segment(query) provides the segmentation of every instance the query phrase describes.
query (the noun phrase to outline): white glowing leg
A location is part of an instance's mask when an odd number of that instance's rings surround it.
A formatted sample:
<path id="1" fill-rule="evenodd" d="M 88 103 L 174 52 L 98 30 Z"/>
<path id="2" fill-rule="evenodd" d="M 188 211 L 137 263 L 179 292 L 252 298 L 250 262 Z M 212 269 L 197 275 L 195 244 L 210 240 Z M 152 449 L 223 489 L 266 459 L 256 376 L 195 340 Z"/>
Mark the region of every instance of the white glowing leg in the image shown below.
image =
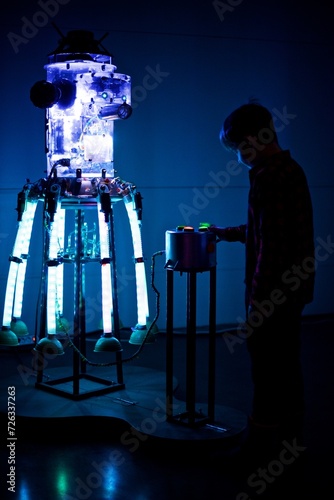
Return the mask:
<path id="1" fill-rule="evenodd" d="M 13 312 L 13 318 L 21 318 L 23 298 L 25 277 L 27 265 L 27 259 L 25 256 L 18 268 L 16 283 L 15 294 L 15 298 Z"/>
<path id="2" fill-rule="evenodd" d="M 56 281 L 57 291 L 57 310 L 59 315 L 62 316 L 63 314 L 63 305 L 64 283 L 64 264 L 60 264 L 56 267 L 57 273 Z M 57 222 L 57 227 L 58 251 L 59 249 L 62 253 L 64 249 L 65 231 L 65 209 L 58 209 Z"/>
<path id="3" fill-rule="evenodd" d="M 3 326 L 8 327 L 9 329 L 11 322 L 12 316 L 12 312 L 15 290 L 15 286 L 18 268 L 18 263 L 11 260 L 7 282 L 4 307 L 3 320 Z"/>
<path id="4" fill-rule="evenodd" d="M 104 334 L 108 334 L 112 333 L 112 319 L 113 311 L 112 290 L 111 279 L 110 256 L 109 224 L 105 220 L 104 214 L 101 210 L 101 204 L 97 203 L 99 227 L 100 245 L 101 273 L 102 289 L 102 310 L 103 332 Z"/>
<path id="5" fill-rule="evenodd" d="M 56 267 L 51 267 L 48 269 L 47 298 L 47 333 L 51 335 L 56 335 L 56 318 L 57 314 L 56 301 L 56 288 L 57 272 Z"/>
<path id="6" fill-rule="evenodd" d="M 142 247 L 141 230 L 136 211 L 132 203 L 124 199 L 127 212 L 129 219 L 133 244 L 135 265 L 137 300 L 137 312 L 138 320 L 137 318 L 138 325 L 146 326 L 147 320 L 149 316 L 148 298 L 147 291 L 147 286 L 145 268 Z"/>
<path id="7" fill-rule="evenodd" d="M 48 268 L 47 269 L 47 333 L 50 335 L 56 335 L 57 318 L 58 310 L 58 299 L 57 294 L 58 290 L 57 279 L 58 270 L 57 272 L 58 244 L 58 218 L 56 213 L 54 216 L 54 221 L 50 223 L 49 230 Z"/>
<path id="8" fill-rule="evenodd" d="M 12 315 L 17 318 L 21 317 L 24 286 L 27 258 L 31 237 L 34 218 L 37 205 L 37 201 L 32 202 L 28 201 L 24 212 L 23 212 L 21 221 L 19 222 L 18 229 L 12 255 L 11 260 L 6 290 L 4 311 L 3 320 L 3 326 L 9 327 L 12 319 Z M 14 298 L 15 300 L 15 305 L 13 310 Z"/>

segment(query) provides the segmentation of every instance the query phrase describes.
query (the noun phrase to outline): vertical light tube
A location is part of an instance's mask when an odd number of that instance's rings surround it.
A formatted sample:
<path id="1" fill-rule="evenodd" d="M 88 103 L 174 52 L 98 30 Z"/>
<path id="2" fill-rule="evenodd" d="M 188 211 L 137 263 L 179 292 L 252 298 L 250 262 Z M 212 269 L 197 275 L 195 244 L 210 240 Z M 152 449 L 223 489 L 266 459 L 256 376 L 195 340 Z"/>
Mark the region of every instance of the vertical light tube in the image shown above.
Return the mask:
<path id="1" fill-rule="evenodd" d="M 13 318 L 21 319 L 24 288 L 24 284 L 27 264 L 27 255 L 26 257 L 22 257 L 22 261 L 18 267 L 16 280 L 15 295 L 14 305 L 13 312 Z"/>
<path id="2" fill-rule="evenodd" d="M 47 304 L 47 333 L 51 335 L 56 335 L 56 316 L 57 312 L 56 305 L 56 295 L 57 275 L 57 271 L 56 267 L 48 267 L 48 276 L 47 281 L 48 279 Z"/>
<path id="3" fill-rule="evenodd" d="M 4 308 L 3 317 L 3 326 L 10 328 L 12 317 L 12 312 L 15 290 L 15 286 L 18 267 L 18 263 L 14 261 L 10 262 L 9 272 L 7 280 Z"/>
<path id="4" fill-rule="evenodd" d="M 135 268 L 136 281 L 137 303 L 137 312 L 138 320 L 137 318 L 138 325 L 146 326 L 147 320 L 149 316 L 148 298 L 147 291 L 147 287 L 144 258 L 143 260 L 142 242 L 140 225 L 138 220 L 137 213 L 133 205 L 130 201 L 124 199 L 130 225 L 134 252 Z"/>
<path id="5" fill-rule="evenodd" d="M 57 307 L 57 269 L 58 265 L 57 261 L 58 253 L 58 219 L 56 212 L 54 216 L 54 221 L 49 224 L 49 243 L 47 269 L 47 333 L 51 335 L 56 335 L 57 313 L 58 312 Z"/>
<path id="6" fill-rule="evenodd" d="M 37 202 L 27 202 L 26 208 L 22 214 L 22 218 L 18 225 L 18 229 L 12 254 L 7 282 L 3 318 L 3 326 L 10 327 L 13 311 L 13 307 L 17 283 L 19 284 L 17 294 L 16 312 L 20 311 L 17 317 L 21 316 L 23 290 L 24 286 L 25 270 L 22 259 L 22 254 L 27 254 L 31 237 L 31 233 Z M 18 278 L 19 270 L 23 264 L 23 267 Z"/>
<path id="7" fill-rule="evenodd" d="M 102 291 L 102 310 L 103 332 L 104 334 L 108 334 L 112 333 L 112 316 L 113 312 L 112 291 L 111 279 L 110 258 L 110 249 L 109 226 L 105 219 L 104 213 L 101 210 L 101 205 L 99 201 L 97 204 L 99 228 L 100 246 L 101 273 Z"/>
<path id="8" fill-rule="evenodd" d="M 22 230 L 23 236 L 21 247 L 21 256 L 22 262 L 19 264 L 17 273 L 15 293 L 15 299 L 13 313 L 13 317 L 17 319 L 21 318 L 22 310 L 23 297 L 28 256 L 35 213 L 37 206 L 37 200 L 33 201 L 27 201 L 26 206 L 26 210 L 23 215 L 25 215 L 24 220 L 24 229 Z"/>
<path id="9" fill-rule="evenodd" d="M 63 314 L 63 306 L 64 284 L 64 267 L 63 262 L 56 267 L 57 278 L 56 276 L 57 296 L 57 303 L 58 313 L 61 317 Z M 59 251 L 64 253 L 65 235 L 65 209 L 59 208 L 58 212 L 57 221 L 57 231 L 58 247 L 57 256 Z"/>

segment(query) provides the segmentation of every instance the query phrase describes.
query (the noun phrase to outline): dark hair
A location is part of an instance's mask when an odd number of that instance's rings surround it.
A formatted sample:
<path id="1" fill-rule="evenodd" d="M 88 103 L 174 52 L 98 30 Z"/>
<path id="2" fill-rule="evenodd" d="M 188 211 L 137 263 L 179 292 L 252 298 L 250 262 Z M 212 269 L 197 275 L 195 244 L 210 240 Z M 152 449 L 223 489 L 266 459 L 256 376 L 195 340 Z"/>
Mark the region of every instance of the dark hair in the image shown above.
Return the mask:
<path id="1" fill-rule="evenodd" d="M 220 140 L 227 149 L 235 151 L 246 139 L 247 135 L 256 136 L 259 143 L 266 144 L 271 143 L 277 140 L 277 137 L 273 122 L 273 117 L 269 110 L 257 102 L 251 102 L 241 106 L 234 111 L 225 119 L 220 135 Z"/>

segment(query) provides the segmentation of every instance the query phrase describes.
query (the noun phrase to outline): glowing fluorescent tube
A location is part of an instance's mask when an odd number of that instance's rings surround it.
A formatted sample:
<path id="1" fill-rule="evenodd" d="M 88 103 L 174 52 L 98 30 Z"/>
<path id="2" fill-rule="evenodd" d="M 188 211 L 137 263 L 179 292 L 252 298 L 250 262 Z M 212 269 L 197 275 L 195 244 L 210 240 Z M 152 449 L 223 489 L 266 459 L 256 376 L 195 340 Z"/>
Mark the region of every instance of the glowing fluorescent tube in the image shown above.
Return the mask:
<path id="1" fill-rule="evenodd" d="M 12 316 L 12 311 L 14 298 L 16 278 L 17 276 L 18 264 L 12 261 L 10 264 L 9 272 L 7 280 L 4 309 L 3 318 L 3 326 L 10 327 Z"/>
<path id="2" fill-rule="evenodd" d="M 140 227 L 136 211 L 135 211 L 132 203 L 125 201 L 125 205 L 129 219 L 130 226 L 131 230 L 134 253 L 136 281 L 137 297 L 137 313 L 138 317 L 137 321 L 139 325 L 147 326 L 146 325 L 149 313 L 146 276 L 142 248 L 142 243 Z"/>
<path id="3" fill-rule="evenodd" d="M 18 268 L 16 283 L 15 294 L 15 298 L 13 312 L 13 318 L 21 318 L 22 310 L 23 299 L 24 285 L 26 270 L 27 264 L 27 260 L 28 259 L 24 258 Z"/>
<path id="4" fill-rule="evenodd" d="M 56 267 L 49 267 L 48 270 L 47 296 L 47 333 L 52 335 L 56 335 L 56 319 L 57 311 L 56 304 L 57 300 L 56 293 L 56 289 L 57 271 Z"/>
<path id="5" fill-rule="evenodd" d="M 112 316 L 113 312 L 112 295 L 112 291 L 110 275 L 110 264 L 102 264 L 101 267 L 102 292 L 102 311 L 103 329 L 103 333 L 112 333 Z"/>
<path id="6" fill-rule="evenodd" d="M 65 232 L 65 209 L 59 208 L 57 218 L 57 232 L 58 246 L 57 255 L 64 252 Z M 63 285 L 64 281 L 64 266 L 61 262 L 57 267 L 57 284 L 56 282 L 57 290 L 57 305 L 58 309 L 57 311 L 60 316 L 64 315 L 63 314 L 63 299 L 64 289 Z"/>
<path id="7" fill-rule="evenodd" d="M 100 245 L 101 272 L 102 290 L 102 311 L 103 333 L 112 333 L 112 316 L 113 312 L 112 291 L 110 261 L 110 249 L 109 230 L 109 226 L 105 219 L 104 213 L 101 210 L 101 204 L 97 203 L 99 227 Z"/>
<path id="8" fill-rule="evenodd" d="M 50 223 L 49 232 L 49 244 L 48 255 L 49 265 L 47 269 L 47 334 L 56 335 L 57 315 L 58 314 L 57 303 L 58 298 L 57 295 L 57 265 L 52 265 L 52 261 L 56 261 L 58 254 L 58 218 L 55 214 L 54 222 Z M 57 210 L 58 213 L 59 206 Z"/>
<path id="9" fill-rule="evenodd" d="M 8 326 L 9 328 L 12 319 L 14 299 L 16 291 L 16 286 L 20 267 L 23 263 L 21 257 L 23 253 L 27 254 L 31 237 L 31 233 L 37 202 L 27 202 L 26 209 L 22 214 L 22 218 L 18 225 L 18 229 L 11 258 L 12 259 L 10 265 L 6 289 L 4 310 L 3 319 L 3 326 Z M 21 313 L 22 305 L 23 284 L 25 276 L 25 269 L 22 269 L 19 278 L 19 289 L 17 293 L 17 297 L 16 312 L 19 314 L 15 317 L 20 317 Z"/>
<path id="10" fill-rule="evenodd" d="M 26 206 L 26 210 L 22 217 L 23 227 L 22 231 L 21 256 L 22 262 L 19 264 L 18 269 L 16 280 L 15 299 L 13 311 L 13 318 L 21 318 L 24 289 L 28 255 L 29 251 L 30 244 L 33 224 L 36 210 L 37 206 L 37 201 L 27 201 Z"/>

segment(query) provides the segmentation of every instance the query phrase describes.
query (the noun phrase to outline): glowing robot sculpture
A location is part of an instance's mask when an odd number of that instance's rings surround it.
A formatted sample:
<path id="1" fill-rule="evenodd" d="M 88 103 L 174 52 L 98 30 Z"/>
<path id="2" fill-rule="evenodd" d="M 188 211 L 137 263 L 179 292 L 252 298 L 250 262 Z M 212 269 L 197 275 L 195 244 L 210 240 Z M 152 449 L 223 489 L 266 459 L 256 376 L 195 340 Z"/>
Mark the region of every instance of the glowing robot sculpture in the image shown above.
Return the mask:
<path id="1" fill-rule="evenodd" d="M 145 269 L 141 237 L 141 197 L 134 185 L 114 176 L 113 159 L 113 142 L 114 120 L 129 118 L 131 114 L 131 80 L 129 76 L 117 73 L 111 56 L 89 31 L 70 31 L 60 40 L 58 48 L 48 56 L 48 63 L 45 67 L 47 74 L 46 80 L 39 81 L 31 88 L 30 97 L 35 106 L 46 110 L 46 137 L 47 177 L 33 183 L 27 183 L 18 197 L 18 229 L 10 263 L 0 341 L 2 345 L 17 345 L 21 335 L 25 335 L 25 324 L 21 319 L 24 284 L 31 234 L 37 205 L 40 200 L 44 202 L 43 214 L 45 231 L 44 240 L 42 307 L 43 311 L 38 345 L 51 344 L 61 351 L 62 346 L 56 337 L 63 312 L 64 263 L 74 261 L 75 299 L 74 323 L 79 331 L 82 321 L 80 307 L 84 301 L 83 276 L 84 263 L 95 260 L 101 263 L 102 314 L 103 334 L 100 340 L 117 340 L 119 326 L 113 233 L 113 203 L 123 200 L 128 216 L 133 243 L 136 281 L 138 321 L 132 332 L 129 343 L 140 344 L 144 338 L 149 315 Z M 82 215 L 87 208 L 97 210 L 98 235 L 88 252 L 86 245 L 85 232 L 87 228 Z M 75 252 L 67 254 L 65 247 L 65 231 L 66 211 L 71 208 L 75 210 Z"/>

